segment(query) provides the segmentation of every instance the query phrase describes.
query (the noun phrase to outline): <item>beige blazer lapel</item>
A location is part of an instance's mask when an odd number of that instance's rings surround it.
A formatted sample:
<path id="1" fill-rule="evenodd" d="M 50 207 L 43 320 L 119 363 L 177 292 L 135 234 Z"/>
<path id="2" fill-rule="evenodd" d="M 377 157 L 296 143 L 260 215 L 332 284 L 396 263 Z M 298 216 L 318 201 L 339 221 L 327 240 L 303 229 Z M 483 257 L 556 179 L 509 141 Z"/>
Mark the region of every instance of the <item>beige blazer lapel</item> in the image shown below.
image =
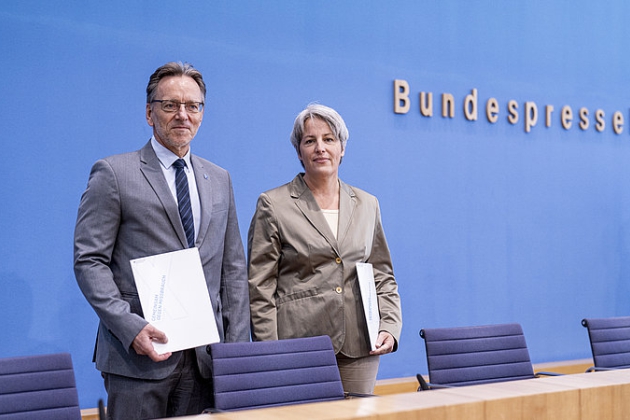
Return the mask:
<path id="1" fill-rule="evenodd" d="M 301 175 L 292 180 L 291 196 L 296 199 L 295 203 L 305 217 L 320 235 L 324 237 L 339 257 L 340 254 L 338 247 L 338 243 L 334 236 L 317 203 L 312 193 L 304 181 Z"/>
<path id="2" fill-rule="evenodd" d="M 356 210 L 356 195 L 349 185 L 340 180 L 340 197 L 339 222 L 337 238 L 337 243 L 341 244 L 349 233 L 350 226 Z"/>

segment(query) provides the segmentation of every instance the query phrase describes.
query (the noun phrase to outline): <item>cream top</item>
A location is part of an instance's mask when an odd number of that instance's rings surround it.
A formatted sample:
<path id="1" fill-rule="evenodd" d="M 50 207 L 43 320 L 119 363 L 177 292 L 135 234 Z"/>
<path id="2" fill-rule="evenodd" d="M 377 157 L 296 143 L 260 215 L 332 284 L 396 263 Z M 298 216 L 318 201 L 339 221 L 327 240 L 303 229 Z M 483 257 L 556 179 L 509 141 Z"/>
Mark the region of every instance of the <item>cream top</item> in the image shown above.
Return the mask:
<path id="1" fill-rule="evenodd" d="M 338 224 L 339 214 L 339 210 L 333 210 L 323 209 L 321 210 L 332 231 L 334 235 L 335 239 L 337 239 Z"/>

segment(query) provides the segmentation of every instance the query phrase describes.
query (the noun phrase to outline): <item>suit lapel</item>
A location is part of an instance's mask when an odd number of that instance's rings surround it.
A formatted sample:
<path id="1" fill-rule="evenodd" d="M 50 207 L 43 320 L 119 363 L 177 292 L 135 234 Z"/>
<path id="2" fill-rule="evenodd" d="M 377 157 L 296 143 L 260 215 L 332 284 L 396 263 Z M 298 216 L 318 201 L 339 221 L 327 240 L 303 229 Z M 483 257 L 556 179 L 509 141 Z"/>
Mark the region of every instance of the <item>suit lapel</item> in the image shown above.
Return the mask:
<path id="1" fill-rule="evenodd" d="M 337 241 L 340 245 L 348 233 L 350 226 L 356 207 L 356 198 L 354 192 L 351 187 L 340 180 L 340 198 L 339 221 Z"/>
<path id="2" fill-rule="evenodd" d="M 338 244 L 339 242 L 334 236 L 312 193 L 303 180 L 302 176 L 298 175 L 293 181 L 291 194 L 296 200 L 296 204 L 304 216 L 308 219 L 312 226 L 316 229 L 318 233 L 324 237 L 334 250 L 337 255 L 340 255 Z M 340 219 L 338 236 L 342 227 L 341 216 L 342 212 L 340 210 Z M 347 229 L 348 220 L 346 221 L 343 229 Z"/>
<path id="3" fill-rule="evenodd" d="M 160 163 L 149 141 L 140 151 L 141 170 L 153 190 L 164 207 L 165 212 L 175 231 L 183 247 L 187 249 L 187 241 L 178 210 L 177 205 L 167 184 Z"/>
<path id="4" fill-rule="evenodd" d="M 200 222 L 199 231 L 195 243 L 201 243 L 207 232 L 210 224 L 211 212 L 213 205 L 212 182 L 204 166 L 202 161 L 192 154 L 191 159 L 200 201 Z"/>

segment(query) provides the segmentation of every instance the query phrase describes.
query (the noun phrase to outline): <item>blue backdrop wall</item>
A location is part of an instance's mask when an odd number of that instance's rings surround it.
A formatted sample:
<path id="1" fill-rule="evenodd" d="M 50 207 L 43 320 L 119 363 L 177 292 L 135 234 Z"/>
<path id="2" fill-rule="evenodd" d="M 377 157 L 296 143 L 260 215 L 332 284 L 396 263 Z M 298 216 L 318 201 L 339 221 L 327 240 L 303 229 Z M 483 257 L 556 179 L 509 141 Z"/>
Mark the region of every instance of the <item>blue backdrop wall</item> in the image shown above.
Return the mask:
<path id="1" fill-rule="evenodd" d="M 192 151 L 232 171 L 243 239 L 260 192 L 289 181 L 301 168 L 288 139 L 295 114 L 314 100 L 338 109 L 350 128 L 350 138 L 340 174 L 345 181 L 378 195 L 403 301 L 404 325 L 399 351 L 383 358 L 378 378 L 404 377 L 427 371 L 419 328 L 509 322 L 522 323 L 534 362 L 589 357 L 587 333 L 579 324 L 583 317 L 628 315 L 630 188 L 627 175 L 630 158 L 630 58 L 628 51 L 630 4 L 624 0 L 503 2 L 499 9 L 494 1 L 205 1 L 111 1 L 107 2 L 6 0 L 0 3 L 0 137 L 6 154 L 0 167 L 2 209 L 0 221 L 0 356 L 69 351 L 73 355 L 82 407 L 93 407 L 104 394 L 101 379 L 91 362 L 97 319 L 76 286 L 72 268 L 72 238 L 77 207 L 93 161 L 103 156 L 139 149 L 152 134 L 144 118 L 144 88 L 152 71 L 167 61 L 189 61 L 202 71 L 210 91 L 204 121 Z M 443 94 L 453 95 L 453 116 L 442 117 Z M 420 94 L 432 97 L 432 116 L 420 110 Z"/>

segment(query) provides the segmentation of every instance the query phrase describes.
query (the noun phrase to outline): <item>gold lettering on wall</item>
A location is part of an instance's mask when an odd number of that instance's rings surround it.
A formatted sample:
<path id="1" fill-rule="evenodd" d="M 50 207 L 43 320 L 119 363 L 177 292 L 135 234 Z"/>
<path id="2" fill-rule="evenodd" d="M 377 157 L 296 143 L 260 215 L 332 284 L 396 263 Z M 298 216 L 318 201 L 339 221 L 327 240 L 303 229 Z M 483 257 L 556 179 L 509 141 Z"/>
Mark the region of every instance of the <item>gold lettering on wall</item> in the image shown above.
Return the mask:
<path id="1" fill-rule="evenodd" d="M 596 109 L 592 117 L 588 108 L 581 106 L 577 112 L 577 127 L 583 131 L 590 130 L 592 121 L 595 130 L 602 133 L 606 127 L 606 115 L 603 109 Z M 412 107 L 411 90 L 409 84 L 406 80 L 394 79 L 394 113 L 399 114 L 407 114 Z M 473 88 L 462 98 L 463 117 L 469 121 L 477 121 L 480 96 L 477 88 Z M 539 114 L 539 105 L 533 101 L 524 101 L 523 108 L 524 132 L 529 133 L 537 126 Z M 417 95 L 418 103 L 418 109 L 421 116 L 429 118 L 433 117 L 433 92 L 422 91 Z M 455 108 L 457 100 L 453 94 L 445 92 L 441 94 L 441 117 L 451 119 L 455 118 Z M 490 97 L 485 104 L 485 115 L 488 122 L 494 124 L 498 122 L 501 114 L 501 109 L 498 98 Z M 570 130 L 573 126 L 574 113 L 571 105 L 563 105 L 557 117 L 560 121 L 560 126 L 565 130 Z M 520 117 L 519 102 L 511 98 L 507 103 L 506 109 L 508 122 L 513 125 L 518 124 Z M 618 135 L 623 134 L 625 121 L 622 111 L 616 111 L 612 113 L 611 122 L 612 131 Z M 552 127 L 555 108 L 552 104 L 545 104 L 544 109 L 544 126 L 548 128 Z"/>
<path id="2" fill-rule="evenodd" d="M 623 115 L 618 111 L 613 114 L 612 122 L 613 126 L 613 131 L 618 135 L 622 133 L 623 131 L 623 126 L 624 122 Z"/>
<path id="3" fill-rule="evenodd" d="M 419 96 L 420 98 L 420 114 L 426 117 L 431 117 L 433 114 L 433 96 L 431 92 L 428 93 L 424 92 L 420 92 Z"/>
<path id="4" fill-rule="evenodd" d="M 545 126 L 547 127 L 551 127 L 551 116 L 554 110 L 554 109 L 553 105 L 547 105 L 545 108 L 546 112 L 545 113 L 546 117 L 545 118 Z"/>
<path id="5" fill-rule="evenodd" d="M 589 126 L 588 113 L 588 109 L 583 107 L 579 109 L 579 114 L 580 120 L 579 125 L 580 129 L 585 130 L 587 130 Z"/>
<path id="6" fill-rule="evenodd" d="M 605 127 L 605 123 L 604 118 L 605 114 L 603 110 L 599 109 L 595 112 L 596 123 L 597 122 L 595 127 L 597 131 L 601 132 L 604 131 Z"/>
<path id="7" fill-rule="evenodd" d="M 508 120 L 511 124 L 515 124 L 518 123 L 519 116 L 518 111 L 518 103 L 514 100 L 510 100 L 508 103 Z"/>
<path id="8" fill-rule="evenodd" d="M 566 130 L 568 130 L 572 127 L 573 113 L 571 107 L 567 105 L 562 108 L 561 113 L 561 123 L 562 127 Z"/>
<path id="9" fill-rule="evenodd" d="M 525 102 L 525 132 L 529 133 L 532 127 L 536 125 L 538 117 L 538 112 L 536 104 L 533 102 Z"/>
<path id="10" fill-rule="evenodd" d="M 454 118 L 454 98 L 452 94 L 448 93 L 443 93 L 442 96 L 442 117 L 447 117 Z"/>
<path id="11" fill-rule="evenodd" d="M 400 114 L 405 114 L 409 111 L 410 107 L 409 92 L 409 86 L 406 80 L 394 80 L 394 112 Z"/>
<path id="12" fill-rule="evenodd" d="M 489 122 L 492 123 L 496 123 L 498 119 L 499 109 L 498 101 L 494 98 L 489 98 L 486 104 L 486 116 Z"/>
<path id="13" fill-rule="evenodd" d="M 470 121 L 476 121 L 478 117 L 477 104 L 477 89 L 472 89 L 471 94 L 467 95 L 464 100 L 464 114 L 466 119 Z"/>

